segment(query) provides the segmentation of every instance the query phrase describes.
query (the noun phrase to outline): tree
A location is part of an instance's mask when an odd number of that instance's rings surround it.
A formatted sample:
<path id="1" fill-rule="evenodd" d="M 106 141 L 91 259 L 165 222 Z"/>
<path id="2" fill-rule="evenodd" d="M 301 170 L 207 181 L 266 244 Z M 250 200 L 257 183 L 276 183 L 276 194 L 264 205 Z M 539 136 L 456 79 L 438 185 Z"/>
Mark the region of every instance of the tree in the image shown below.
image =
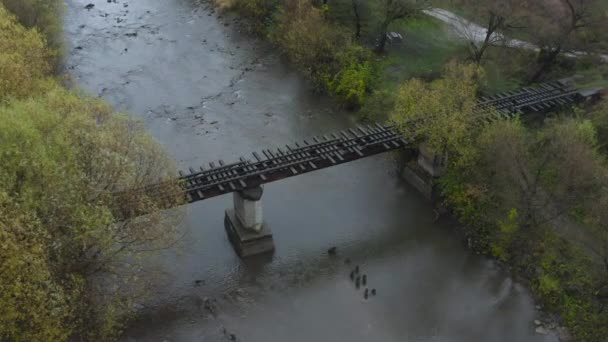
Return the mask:
<path id="1" fill-rule="evenodd" d="M 160 147 L 145 132 L 141 123 L 126 116 L 112 113 L 110 107 L 95 99 L 78 96 L 58 87 L 35 98 L 12 102 L 7 106 L 0 107 L 0 162 L 3 166 L 0 172 L 0 271 L 0 340 L 62 340 L 76 336 L 85 340 L 107 340 L 114 336 L 124 317 L 132 311 L 132 301 L 146 282 L 141 264 L 149 251 L 166 246 L 176 239 L 175 216 L 159 211 L 164 207 L 154 198 L 142 193 L 126 202 L 114 195 L 117 191 L 139 187 L 173 177 L 173 168 Z M 119 222 L 114 208 L 126 206 L 150 213 L 146 216 Z M 164 182 L 166 194 L 178 193 L 178 184 Z M 173 204 L 180 204 L 180 198 L 176 195 Z"/>
<path id="2" fill-rule="evenodd" d="M 376 49 L 379 53 L 384 52 L 387 40 L 388 26 L 396 20 L 411 18 L 420 14 L 423 9 L 427 7 L 427 1 L 423 0 L 379 0 L 380 2 L 381 20 L 379 32 L 380 32 L 379 43 Z"/>
<path id="3" fill-rule="evenodd" d="M 504 222 L 510 210 L 516 210 L 516 223 L 519 233 L 509 239 L 507 244 L 500 245 L 501 257 L 508 256 L 522 257 L 533 252 L 533 247 L 544 238 L 545 230 L 551 228 L 564 238 L 574 240 L 571 217 L 575 210 L 588 210 L 600 197 L 601 182 L 598 177 L 602 172 L 601 160 L 595 150 L 595 133 L 590 121 L 570 119 L 561 119 L 548 122 L 539 132 L 530 131 L 518 121 L 496 121 L 485 128 L 475 142 L 478 152 L 475 158 L 468 164 L 458 170 L 472 187 L 486 189 L 476 200 L 485 203 L 484 216 L 489 223 Z"/>
<path id="4" fill-rule="evenodd" d="M 487 50 L 490 46 L 505 43 L 505 39 L 509 36 L 516 30 L 524 27 L 529 13 L 528 4 L 528 0 L 460 0 L 459 4 L 472 11 L 473 19 L 479 22 L 485 22 L 485 32 L 480 32 L 477 28 L 477 26 L 464 23 L 461 33 L 470 41 L 468 46 L 471 58 L 474 62 L 479 64 L 482 60 Z"/>
<path id="5" fill-rule="evenodd" d="M 276 18 L 276 29 L 271 34 L 271 40 L 278 44 L 296 66 L 310 76 L 318 88 L 323 88 L 325 79 L 334 75 L 337 61 L 336 56 L 339 51 L 348 49 L 352 42 L 352 37 L 345 29 L 330 23 L 326 20 L 323 10 L 314 7 L 309 0 L 288 0 L 281 8 Z"/>
<path id="6" fill-rule="evenodd" d="M 36 94 L 49 85 L 45 78 L 49 74 L 51 67 L 49 61 L 53 55 L 46 47 L 44 38 L 34 29 L 26 29 L 18 23 L 14 17 L 0 3 L 0 104 L 12 97 L 19 98 Z"/>
<path id="7" fill-rule="evenodd" d="M 533 21 L 537 24 L 530 26 L 533 30 L 533 36 L 538 38 L 539 51 L 537 57 L 537 67 L 535 71 L 529 78 L 530 83 L 538 81 L 544 75 L 552 69 L 561 53 L 570 53 L 575 56 L 582 53 L 590 53 L 592 47 L 589 43 L 599 35 L 605 34 L 606 22 L 602 1 L 594 0 L 559 0 L 557 6 L 554 2 L 544 1 L 536 3 L 536 16 Z"/>
<path id="8" fill-rule="evenodd" d="M 479 66 L 472 64 L 461 64 L 451 63 L 446 66 L 443 78 L 430 83 L 426 83 L 418 79 L 412 79 L 400 87 L 397 95 L 395 108 L 390 117 L 391 122 L 397 126 L 407 140 L 411 142 L 425 142 L 435 152 L 441 154 L 448 154 L 453 163 L 470 158 L 473 151 L 472 138 L 475 130 L 473 129 L 486 114 L 475 110 L 477 92 L 479 84 L 483 82 L 484 76 L 483 70 Z"/>
<path id="9" fill-rule="evenodd" d="M 54 53 L 54 57 L 51 64 L 55 64 L 59 63 L 59 57 L 61 53 L 63 43 L 62 30 L 62 23 L 61 19 L 63 15 L 65 3 L 60 0 L 0 0 L 0 4 L 4 5 L 4 7 L 16 16 L 21 24 L 26 28 L 31 29 L 35 28 L 41 32 L 45 38 L 48 46 Z"/>

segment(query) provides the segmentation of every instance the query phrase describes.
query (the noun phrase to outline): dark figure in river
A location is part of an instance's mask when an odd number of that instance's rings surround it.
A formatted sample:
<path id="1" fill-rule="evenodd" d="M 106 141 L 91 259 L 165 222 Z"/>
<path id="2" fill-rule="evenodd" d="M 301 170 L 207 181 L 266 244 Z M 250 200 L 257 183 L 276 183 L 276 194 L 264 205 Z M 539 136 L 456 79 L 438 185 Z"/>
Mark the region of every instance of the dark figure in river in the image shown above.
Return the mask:
<path id="1" fill-rule="evenodd" d="M 354 272 L 356 273 L 354 274 L 359 274 L 359 266 L 358 264 L 355 268 Z"/>
<path id="2" fill-rule="evenodd" d="M 350 276 L 351 281 L 354 281 L 354 271 L 351 271 Z"/>
<path id="3" fill-rule="evenodd" d="M 371 295 L 374 296 L 376 295 L 376 289 L 372 289 L 371 291 Z"/>
<path id="4" fill-rule="evenodd" d="M 337 247 L 334 246 L 334 247 L 329 248 L 327 252 L 329 255 L 334 256 L 337 254 Z"/>
<path id="5" fill-rule="evenodd" d="M 361 288 L 360 287 L 360 276 L 357 276 L 355 283 L 357 289 Z"/>
<path id="6" fill-rule="evenodd" d="M 351 263 L 351 260 L 348 258 L 345 259 L 345 264 L 348 265 Z"/>
<path id="7" fill-rule="evenodd" d="M 363 275 L 362 278 L 362 284 L 364 287 L 367 283 L 367 279 L 366 275 Z"/>
<path id="8" fill-rule="evenodd" d="M 364 294 L 364 298 L 367 299 L 368 299 L 368 295 L 369 293 L 368 288 L 366 288 Z"/>

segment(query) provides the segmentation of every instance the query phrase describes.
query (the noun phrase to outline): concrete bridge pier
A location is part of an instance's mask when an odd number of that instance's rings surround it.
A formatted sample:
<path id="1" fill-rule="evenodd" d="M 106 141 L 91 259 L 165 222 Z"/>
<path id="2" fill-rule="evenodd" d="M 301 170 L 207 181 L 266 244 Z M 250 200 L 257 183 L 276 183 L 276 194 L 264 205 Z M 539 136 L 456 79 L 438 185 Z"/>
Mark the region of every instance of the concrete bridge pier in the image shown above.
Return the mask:
<path id="1" fill-rule="evenodd" d="M 226 210 L 224 224 L 229 239 L 238 255 L 241 257 L 247 257 L 259 254 L 273 252 L 274 250 L 274 244 L 272 234 L 268 226 L 264 223 L 261 197 L 263 193 L 263 188 L 260 186 L 239 191 L 233 193 L 234 208 Z"/>

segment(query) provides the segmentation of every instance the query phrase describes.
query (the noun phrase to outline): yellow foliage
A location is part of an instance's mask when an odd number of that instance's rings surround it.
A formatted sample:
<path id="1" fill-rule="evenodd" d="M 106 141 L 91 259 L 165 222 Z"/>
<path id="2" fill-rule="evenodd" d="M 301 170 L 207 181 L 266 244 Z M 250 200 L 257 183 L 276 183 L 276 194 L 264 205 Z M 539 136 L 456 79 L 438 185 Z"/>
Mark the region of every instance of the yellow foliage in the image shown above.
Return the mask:
<path id="1" fill-rule="evenodd" d="M 53 279 L 47 263 L 46 252 L 43 242 L 44 238 L 43 233 L 39 230 L 24 229 L 38 224 L 31 217 L 23 216 L 9 217 L 8 213 L 15 213 L 14 206 L 7 194 L 0 192 L 0 256 L 0 340 L 19 341 L 55 341 L 66 340 L 70 332 L 65 320 L 69 314 L 68 298 L 63 290 Z"/>
<path id="2" fill-rule="evenodd" d="M 136 188 L 173 176 L 173 168 L 160 147 L 149 137 L 141 123 L 126 116 L 114 114 L 108 105 L 96 99 L 79 96 L 57 86 L 45 94 L 32 99 L 12 101 L 9 105 L 0 108 L 0 165 L 0 193 L 8 204 L 0 203 L 0 221 L 2 225 L 1 260 L 9 263 L 0 265 L 3 271 L 0 287 L 14 295 L 0 296 L 0 322 L 11 322 L 0 326 L 0 337 L 9 336 L 13 340 L 61 340 L 60 336 L 75 334 L 93 337 L 112 336 L 120 322 L 117 318 L 130 310 L 128 299 L 140 285 L 136 271 L 122 272 L 121 258 L 140 256 L 138 250 L 161 247 L 174 240 L 173 217 L 160 213 L 157 200 L 144 194 L 130 197 L 128 202 L 113 195 L 117 191 Z M 124 223 L 117 222 L 115 209 L 135 210 L 151 213 L 144 217 Z M 115 281 L 119 289 L 98 286 L 91 276 L 107 273 L 120 275 Z M 57 300 L 43 303 L 56 313 L 50 314 L 35 306 L 38 297 Z M 50 338 L 29 338 L 26 321 L 38 324 L 30 333 L 39 333 Z M 167 184 L 166 193 L 176 192 L 176 184 Z M 21 271 L 32 268 L 26 277 L 19 277 Z"/>
<path id="3" fill-rule="evenodd" d="M 57 53 L 62 45 L 62 17 L 65 4 L 63 0 L 0 0 L 0 6 L 3 5 L 10 12 L 14 14 L 22 25 L 27 28 L 37 28 L 45 37 L 49 47 Z"/>
<path id="4" fill-rule="evenodd" d="M 233 9 L 235 5 L 237 0 L 214 0 L 215 5 L 222 11 L 227 10 Z"/>
<path id="5" fill-rule="evenodd" d="M 134 192 L 128 196 L 115 196 L 116 192 L 137 188 L 169 178 L 175 178 L 172 165 L 159 145 L 147 134 L 142 123 L 127 116 L 113 113 L 111 107 L 99 100 L 79 95 L 60 87 L 50 76 L 53 55 L 46 46 L 45 40 L 36 28 L 27 30 L 0 3 L 0 166 L 0 293 L 0 341 L 66 341 L 71 339 L 105 341 L 114 339 L 125 317 L 132 309 L 132 299 L 141 294 L 146 278 L 140 276 L 141 266 L 126 270 L 123 262 L 127 257 L 133 266 L 142 261 L 143 251 L 162 247 L 174 241 L 176 215 L 161 214 L 158 199 L 141 192 Z M 147 216 L 123 222 L 117 219 L 124 212 L 146 212 Z M 21 4 L 26 7 L 44 8 L 44 0 L 26 0 Z M 164 194 L 179 193 L 178 184 L 165 182 Z M 112 286 L 95 280 L 113 274 Z M 20 4 L 11 0 L 0 0 L 6 3 Z M 182 200 L 176 196 L 175 204 Z"/>
<path id="6" fill-rule="evenodd" d="M 316 80 L 321 80 L 336 62 L 336 53 L 341 49 L 345 49 L 351 44 L 351 37 L 345 30 L 331 24 L 326 21 L 322 10 L 314 7 L 309 0 L 288 0 L 279 12 L 276 28 L 270 38 L 281 47 L 289 58 L 301 69 L 305 71 Z"/>
<path id="7" fill-rule="evenodd" d="M 464 161 L 469 158 L 472 149 L 474 126 L 481 118 L 474 111 L 478 86 L 483 80 L 483 70 L 477 65 L 449 63 L 445 69 L 443 78 L 430 83 L 417 79 L 410 80 L 400 87 L 397 95 L 395 108 L 391 115 L 391 120 L 402 132 L 409 141 L 427 143 L 431 149 L 441 154 L 448 153 L 452 162 Z"/>
<path id="8" fill-rule="evenodd" d="M 0 103 L 7 101 L 11 97 L 21 98 L 33 95 L 49 87 L 49 80 L 45 79 L 51 70 L 50 61 L 53 54 L 47 49 L 44 39 L 36 29 L 27 30 L 17 23 L 15 17 L 0 5 Z"/>

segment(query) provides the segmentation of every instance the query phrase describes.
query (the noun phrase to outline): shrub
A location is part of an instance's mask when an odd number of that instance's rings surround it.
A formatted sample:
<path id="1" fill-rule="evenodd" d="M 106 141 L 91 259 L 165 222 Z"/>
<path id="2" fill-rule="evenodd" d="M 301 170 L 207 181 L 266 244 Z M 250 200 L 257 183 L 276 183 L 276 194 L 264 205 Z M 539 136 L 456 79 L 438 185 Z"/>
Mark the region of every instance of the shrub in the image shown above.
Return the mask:
<path id="1" fill-rule="evenodd" d="M 20 23 L 27 28 L 37 28 L 46 38 L 49 47 L 57 53 L 60 52 L 62 44 L 62 23 L 61 19 L 63 14 L 64 6 L 64 2 L 60 0 L 0 0 L 9 11 L 16 15 Z M 58 62 L 58 58 L 53 61 Z"/>
<path id="2" fill-rule="evenodd" d="M 316 8 L 307 0 L 288 0 L 278 11 L 276 15 L 276 26 L 270 34 L 271 41 L 277 44 L 285 54 L 298 68 L 306 73 L 313 81 L 318 89 L 322 89 L 326 86 L 324 80 L 334 75 L 337 61 L 337 53 L 350 45 L 351 41 L 350 34 L 344 29 L 329 23 L 325 20 L 322 10 Z"/>
<path id="3" fill-rule="evenodd" d="M 144 254 L 140 250 L 161 246 L 172 241 L 174 231 L 169 216 L 159 214 L 157 200 L 146 195 L 132 196 L 127 203 L 113 195 L 115 191 L 140 187 L 171 175 L 172 167 L 157 144 L 144 132 L 142 124 L 125 116 L 113 114 L 110 107 L 98 100 L 79 96 L 58 87 L 36 98 L 11 102 L 9 106 L 0 107 L 0 140 L 3 144 L 0 153 L 0 221 L 2 225 L 0 295 L 0 340 L 64 340 L 66 336 L 76 335 L 85 340 L 107 340 L 115 336 L 124 316 L 130 313 L 132 300 L 143 284 L 137 267 L 125 269 L 121 261 L 128 257 L 135 266 Z M 116 209 L 126 207 L 144 210 L 151 215 L 119 223 Z M 174 185 L 167 184 L 167 192 L 175 191 Z M 111 280 L 112 287 L 102 280 Z"/>
<path id="4" fill-rule="evenodd" d="M 374 64 L 371 60 L 371 52 L 368 50 L 358 45 L 350 45 L 343 51 L 338 52 L 336 56 L 337 71 L 334 75 L 326 77 L 326 86 L 330 93 L 337 95 L 338 99 L 351 109 L 360 108 L 364 103 L 370 93 L 377 75 Z"/>
<path id="5" fill-rule="evenodd" d="M 36 29 L 26 29 L 18 23 L 13 15 L 0 5 L 0 103 L 7 101 L 11 97 L 21 98 L 34 95 L 49 86 L 49 81 L 45 79 L 51 70 L 50 61 L 53 55 L 47 48 L 44 39 Z"/>

